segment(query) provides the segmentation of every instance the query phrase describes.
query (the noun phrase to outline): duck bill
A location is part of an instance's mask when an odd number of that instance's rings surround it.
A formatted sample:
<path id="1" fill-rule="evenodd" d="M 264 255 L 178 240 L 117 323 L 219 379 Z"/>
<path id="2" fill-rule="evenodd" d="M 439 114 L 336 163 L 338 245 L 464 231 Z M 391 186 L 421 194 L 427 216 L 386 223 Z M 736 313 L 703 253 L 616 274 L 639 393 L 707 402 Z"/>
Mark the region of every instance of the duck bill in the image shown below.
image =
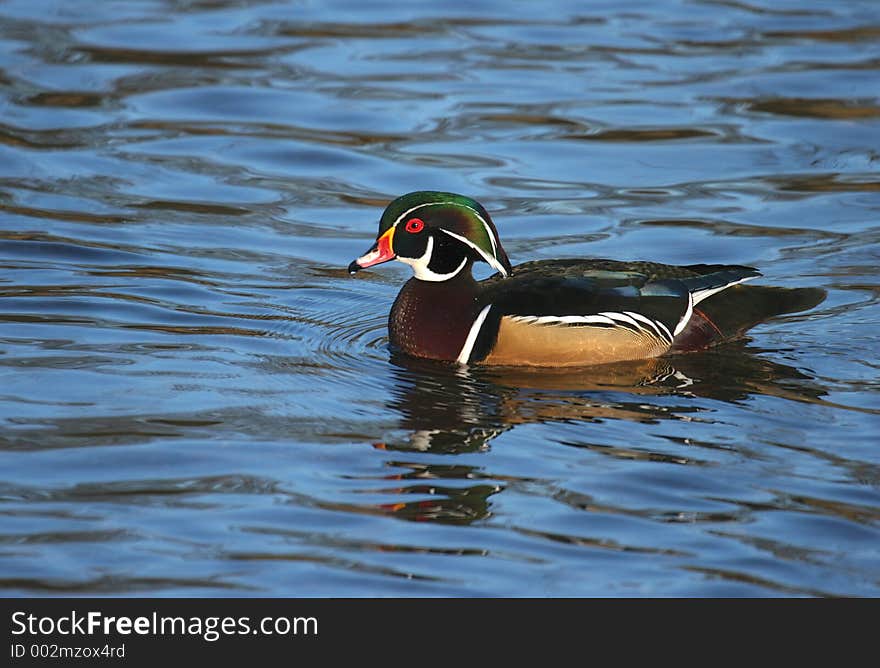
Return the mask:
<path id="1" fill-rule="evenodd" d="M 348 267 L 348 271 L 352 274 L 361 269 L 377 265 L 392 260 L 396 258 L 393 248 L 393 236 L 395 227 L 391 227 L 383 234 L 379 237 L 369 251 L 352 262 Z"/>

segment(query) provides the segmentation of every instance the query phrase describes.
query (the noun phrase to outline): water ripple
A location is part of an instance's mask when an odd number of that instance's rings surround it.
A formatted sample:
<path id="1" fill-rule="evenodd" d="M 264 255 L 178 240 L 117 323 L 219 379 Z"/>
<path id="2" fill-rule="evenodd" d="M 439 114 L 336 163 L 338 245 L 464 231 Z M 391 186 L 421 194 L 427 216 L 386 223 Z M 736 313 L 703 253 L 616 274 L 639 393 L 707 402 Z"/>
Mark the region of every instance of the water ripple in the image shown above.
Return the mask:
<path id="1" fill-rule="evenodd" d="M 873 3 L 818 1 L 807 7 L 736 1 L 625 3 L 618 7 L 520 5 L 453 4 L 431 9 L 281 2 L 92 3 L 9 0 L 0 9 L 0 424 L 0 590 L 11 595 L 571 596 L 808 596 L 877 595 L 880 460 L 877 450 L 878 183 L 878 27 Z M 403 358 L 388 350 L 386 316 L 407 270 L 389 265 L 350 278 L 344 268 L 374 240 L 380 211 L 397 194 L 424 188 L 468 193 L 487 205 L 514 262 L 565 256 L 747 264 L 761 268 L 764 285 L 822 288 L 828 296 L 819 307 L 756 326 L 745 339 L 703 353 L 582 370 L 470 369 Z"/>

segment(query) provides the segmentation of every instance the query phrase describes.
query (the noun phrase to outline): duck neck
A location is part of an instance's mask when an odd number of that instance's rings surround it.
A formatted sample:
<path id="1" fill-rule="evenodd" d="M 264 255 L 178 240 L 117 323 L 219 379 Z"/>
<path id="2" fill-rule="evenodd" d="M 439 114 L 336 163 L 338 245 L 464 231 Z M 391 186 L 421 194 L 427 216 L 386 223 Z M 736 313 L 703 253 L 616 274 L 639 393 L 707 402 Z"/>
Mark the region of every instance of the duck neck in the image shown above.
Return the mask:
<path id="1" fill-rule="evenodd" d="M 423 280 L 414 276 L 402 288 L 391 310 L 389 318 L 389 336 L 391 345 L 408 354 L 418 357 L 454 361 L 461 351 L 477 313 L 477 299 L 479 287 L 471 272 L 472 263 L 469 259 L 463 268 L 446 280 Z"/>

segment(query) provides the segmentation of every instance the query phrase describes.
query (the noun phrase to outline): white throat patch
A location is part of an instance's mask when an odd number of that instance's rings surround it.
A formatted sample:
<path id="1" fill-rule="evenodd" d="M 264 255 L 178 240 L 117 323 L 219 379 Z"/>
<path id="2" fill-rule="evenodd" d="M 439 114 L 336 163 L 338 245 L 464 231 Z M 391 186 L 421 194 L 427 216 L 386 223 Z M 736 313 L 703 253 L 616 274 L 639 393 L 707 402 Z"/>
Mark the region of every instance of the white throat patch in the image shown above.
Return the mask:
<path id="1" fill-rule="evenodd" d="M 429 236 L 427 246 L 424 254 L 418 258 L 407 258 L 399 256 L 396 259 L 412 267 L 415 278 L 426 281 L 437 282 L 445 281 L 455 277 L 467 264 L 468 259 L 466 256 L 457 268 L 450 273 L 440 274 L 433 271 L 428 266 L 430 262 L 434 245 L 434 240 L 432 236 Z"/>

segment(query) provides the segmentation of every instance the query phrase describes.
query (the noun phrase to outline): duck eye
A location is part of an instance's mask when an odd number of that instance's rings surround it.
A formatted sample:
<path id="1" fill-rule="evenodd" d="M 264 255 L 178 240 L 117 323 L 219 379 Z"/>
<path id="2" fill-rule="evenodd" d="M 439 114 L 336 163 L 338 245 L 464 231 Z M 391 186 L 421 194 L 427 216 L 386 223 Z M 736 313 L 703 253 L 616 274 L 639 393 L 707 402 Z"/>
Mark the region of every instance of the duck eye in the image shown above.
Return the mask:
<path id="1" fill-rule="evenodd" d="M 405 227 L 406 231 L 413 234 L 418 233 L 422 231 L 424 227 L 424 223 L 421 219 L 417 218 L 413 218 L 406 222 Z"/>

